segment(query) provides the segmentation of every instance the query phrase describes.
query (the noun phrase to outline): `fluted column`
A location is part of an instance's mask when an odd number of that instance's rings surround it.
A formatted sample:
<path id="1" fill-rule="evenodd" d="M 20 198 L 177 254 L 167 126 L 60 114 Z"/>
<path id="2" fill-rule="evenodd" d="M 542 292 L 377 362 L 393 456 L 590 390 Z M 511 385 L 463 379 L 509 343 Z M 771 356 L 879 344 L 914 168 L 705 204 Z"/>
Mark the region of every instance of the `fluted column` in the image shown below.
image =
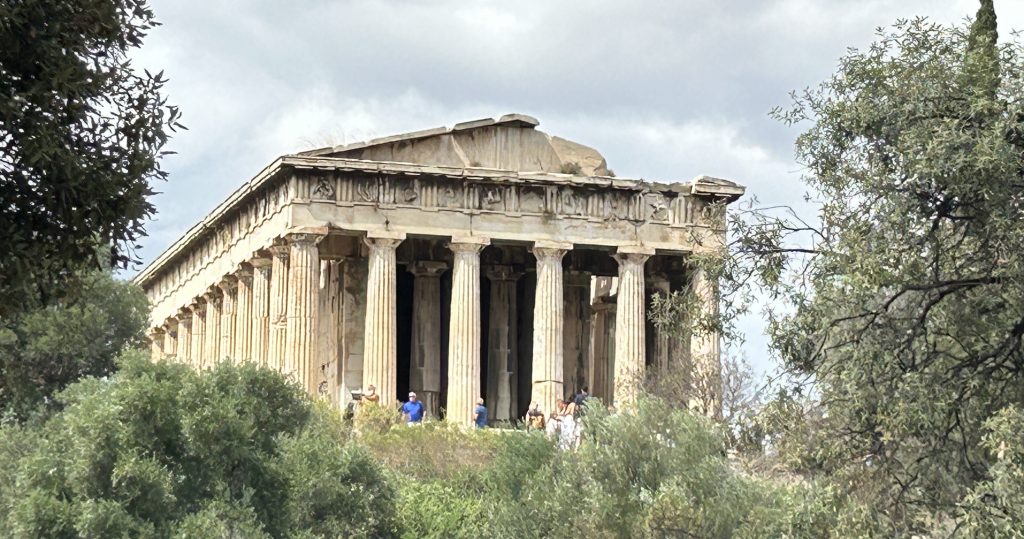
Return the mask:
<path id="1" fill-rule="evenodd" d="M 451 307 L 449 334 L 447 412 L 446 419 L 454 424 L 468 425 L 472 423 L 472 416 L 476 401 L 480 397 L 481 343 L 480 281 L 480 252 L 489 242 L 487 238 L 453 237 L 449 247 L 454 254 L 453 261 Z"/>
<path id="2" fill-rule="evenodd" d="M 162 327 L 151 328 L 148 336 L 151 346 L 151 361 L 155 362 L 161 360 L 164 354 L 163 351 L 164 331 Z"/>
<path id="3" fill-rule="evenodd" d="M 434 261 L 421 261 L 410 265 L 409 270 L 414 276 L 413 319 L 409 384 L 410 390 L 416 392 L 430 417 L 438 418 L 440 413 L 441 363 L 441 302 L 440 277 L 449 266 L 444 262 Z"/>
<path id="4" fill-rule="evenodd" d="M 564 296 L 565 305 L 563 313 L 563 390 L 569 395 L 573 395 L 585 385 L 589 370 L 589 334 L 591 274 L 583 271 L 572 270 L 565 273 Z"/>
<path id="5" fill-rule="evenodd" d="M 178 316 L 178 340 L 177 345 L 178 361 L 187 364 L 191 365 L 192 361 L 192 334 L 193 312 L 188 308 L 179 309 Z"/>
<path id="6" fill-rule="evenodd" d="M 588 382 L 590 389 L 591 395 L 607 403 L 611 401 L 610 380 L 610 357 L 608 352 L 609 311 L 614 305 L 605 302 L 605 298 L 599 296 L 596 302 L 591 305 L 592 316 L 591 320 L 590 349 L 591 367 Z"/>
<path id="7" fill-rule="evenodd" d="M 165 322 L 164 328 L 164 339 L 162 349 L 164 358 L 177 358 L 177 332 L 178 324 L 176 319 L 172 317 Z"/>
<path id="8" fill-rule="evenodd" d="M 234 356 L 235 344 L 235 332 L 237 288 L 237 279 L 233 276 L 226 276 L 218 285 L 222 298 L 220 325 L 220 330 L 221 340 L 219 346 L 219 354 L 220 358 L 228 358 L 235 362 L 241 359 Z"/>
<path id="9" fill-rule="evenodd" d="M 634 403 L 644 375 L 646 329 L 644 287 L 644 263 L 654 253 L 653 249 L 641 247 L 619 247 L 615 258 L 619 266 L 618 281 L 615 352 L 614 405 L 618 407 L 627 407 Z"/>
<path id="10" fill-rule="evenodd" d="M 218 287 L 213 287 L 204 295 L 207 305 L 205 320 L 204 349 L 204 356 L 203 367 L 211 368 L 222 359 L 221 349 L 220 345 L 222 338 L 220 327 L 223 295 Z"/>
<path id="11" fill-rule="evenodd" d="M 233 357 L 238 361 L 252 361 L 251 347 L 253 322 L 252 303 L 253 269 L 249 264 L 243 264 L 236 273 L 237 283 L 235 326 L 235 335 L 233 341 Z"/>
<path id="12" fill-rule="evenodd" d="M 255 258 L 250 261 L 253 267 L 252 288 L 252 304 L 251 311 L 252 319 L 251 350 L 252 360 L 261 366 L 268 366 L 271 354 L 270 339 L 271 270 L 272 262 L 270 258 Z"/>
<path id="13" fill-rule="evenodd" d="M 363 386 L 374 384 L 383 404 L 389 404 L 395 401 L 397 394 L 396 310 L 396 248 L 404 238 L 404 234 L 372 232 L 364 239 L 369 248 L 367 286 L 367 302 L 364 329 Z"/>
<path id="14" fill-rule="evenodd" d="M 517 336 L 517 323 L 518 317 L 516 291 L 516 283 L 523 273 L 514 271 L 511 266 L 490 266 L 486 274 L 490 282 L 489 314 L 486 403 L 491 419 L 501 421 L 513 419 L 518 414 L 517 383 L 519 360 Z"/>
<path id="15" fill-rule="evenodd" d="M 286 318 L 287 301 L 286 297 L 290 248 L 284 244 L 275 244 L 269 249 L 272 255 L 272 264 L 269 297 L 269 348 L 268 365 L 277 370 L 283 372 L 290 370 L 289 361 L 285 352 Z"/>
<path id="16" fill-rule="evenodd" d="M 191 305 L 192 315 L 191 348 L 191 363 L 197 370 L 203 368 L 206 356 L 205 351 L 205 325 L 207 305 L 205 299 L 197 298 L 195 302 Z"/>
<path id="17" fill-rule="evenodd" d="M 290 248 L 289 261 L 287 317 L 287 354 L 291 359 L 292 373 L 303 388 L 311 394 L 316 394 L 319 377 L 315 370 L 320 366 L 316 364 L 317 350 L 319 287 L 320 264 L 317 243 L 323 236 L 317 234 L 299 233 L 285 236 Z"/>
<path id="18" fill-rule="evenodd" d="M 692 330 L 690 346 L 694 380 L 700 399 L 691 399 L 690 407 L 716 418 L 721 416 L 721 392 L 720 335 L 718 331 Z M 717 315 L 719 311 L 717 283 L 709 279 L 704 269 L 696 268 L 691 275 L 691 290 L 700 304 L 703 315 Z"/>
<path id="19" fill-rule="evenodd" d="M 562 257 L 572 248 L 571 244 L 547 242 L 536 242 L 532 250 L 536 259 L 537 285 L 534 309 L 534 316 L 532 378 L 532 400 L 538 402 L 543 412 L 548 415 L 555 409 L 557 400 L 563 398 L 563 311 L 564 307 Z"/>

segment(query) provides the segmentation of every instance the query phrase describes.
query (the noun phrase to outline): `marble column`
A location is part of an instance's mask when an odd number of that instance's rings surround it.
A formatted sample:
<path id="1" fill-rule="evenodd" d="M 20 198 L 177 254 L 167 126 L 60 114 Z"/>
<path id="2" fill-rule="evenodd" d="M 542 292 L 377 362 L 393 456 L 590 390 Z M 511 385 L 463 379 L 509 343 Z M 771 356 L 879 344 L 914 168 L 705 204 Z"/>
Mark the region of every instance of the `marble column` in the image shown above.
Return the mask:
<path id="1" fill-rule="evenodd" d="M 565 273 L 564 289 L 563 332 L 563 389 L 569 397 L 578 392 L 586 382 L 589 370 L 589 334 L 591 275 L 587 272 L 572 270 Z"/>
<path id="2" fill-rule="evenodd" d="M 172 359 L 177 357 L 177 330 L 178 324 L 176 318 L 169 318 L 164 326 L 164 339 L 162 349 L 163 353 L 163 357 Z"/>
<path id="3" fill-rule="evenodd" d="M 517 383 L 519 355 L 517 338 L 518 330 L 517 324 L 518 316 L 517 308 L 516 283 L 523 273 L 514 271 L 510 265 L 491 266 L 486 273 L 490 283 L 489 315 L 486 402 L 490 419 L 500 421 L 515 419 L 518 411 L 517 395 L 518 391 Z"/>
<path id="4" fill-rule="evenodd" d="M 324 236 L 316 234 L 298 233 L 285 236 L 290 248 L 287 293 L 287 352 L 291 358 L 291 372 L 302 387 L 312 395 L 316 394 L 319 377 L 317 359 L 317 331 L 319 296 L 319 281 L 320 263 L 317 242 Z"/>
<path id="5" fill-rule="evenodd" d="M 591 367 L 588 380 L 591 395 L 606 403 L 612 402 L 610 358 L 608 345 L 609 323 L 609 310 L 615 306 L 607 302 L 607 298 L 598 296 L 591 307 L 592 314 L 591 318 L 590 349 Z"/>
<path id="6" fill-rule="evenodd" d="M 326 259 L 322 248 L 320 254 L 320 265 L 318 289 L 317 356 L 314 365 L 316 395 L 329 400 L 333 404 L 338 404 L 338 397 L 341 348 L 340 338 L 342 320 L 341 305 L 342 296 L 341 289 L 343 260 L 340 256 L 331 254 Z"/>
<path id="7" fill-rule="evenodd" d="M 249 264 L 243 264 L 235 274 L 237 285 L 235 325 L 235 334 L 233 342 L 233 357 L 240 362 L 252 361 L 251 347 L 252 343 L 253 314 L 252 309 L 253 304 L 252 300 L 253 270 Z"/>
<path id="8" fill-rule="evenodd" d="M 363 385 L 375 384 L 382 404 L 391 405 L 397 398 L 396 309 L 396 249 L 405 236 L 400 233 L 372 232 L 367 235 L 365 242 L 369 249 L 368 272 L 366 281 L 367 297 L 364 331 Z"/>
<path id="9" fill-rule="evenodd" d="M 290 362 L 285 352 L 286 320 L 287 299 L 286 295 L 287 289 L 289 258 L 289 246 L 284 244 L 276 244 L 269 248 L 272 255 L 272 263 L 269 296 L 269 345 L 268 366 L 282 372 L 288 372 L 290 368 Z"/>
<path id="10" fill-rule="evenodd" d="M 448 382 L 446 420 L 455 424 L 470 425 L 477 399 L 481 398 L 480 383 L 481 358 L 480 264 L 480 252 L 489 242 L 487 238 L 467 237 L 453 237 L 449 247 L 453 253 L 451 312 L 449 329 Z"/>
<path id="11" fill-rule="evenodd" d="M 441 363 L 441 300 L 440 277 L 449 266 L 444 262 L 434 261 L 420 261 L 410 265 L 409 270 L 414 276 L 413 317 L 409 384 L 410 390 L 415 392 L 423 403 L 429 416 L 435 418 L 440 417 Z"/>
<path id="12" fill-rule="evenodd" d="M 204 295 L 207 305 L 205 320 L 204 347 L 204 356 L 203 367 L 212 368 L 222 359 L 223 355 L 221 354 L 220 345 L 222 338 L 220 331 L 220 326 L 223 295 L 218 287 L 213 287 Z"/>
<path id="13" fill-rule="evenodd" d="M 570 243 L 536 242 L 532 249 L 536 261 L 537 284 L 534 308 L 532 379 L 532 400 L 538 402 L 542 411 L 547 415 L 556 409 L 556 401 L 563 398 L 563 330 L 563 310 L 564 306 L 562 258 L 573 247 Z"/>
<path id="14" fill-rule="evenodd" d="M 190 308 L 192 312 L 191 339 L 191 363 L 197 370 L 203 368 L 206 356 L 205 348 L 206 314 L 207 305 L 205 299 L 201 298 L 197 298 Z"/>
<path id="15" fill-rule="evenodd" d="M 193 360 L 192 357 L 192 339 L 191 335 L 192 331 L 193 316 L 192 311 L 188 308 L 179 309 L 178 316 L 178 332 L 177 347 L 178 361 L 191 365 Z"/>
<path id="16" fill-rule="evenodd" d="M 690 408 L 716 418 L 721 418 L 721 400 L 722 388 L 720 354 L 720 333 L 715 331 L 692 330 L 690 348 L 694 382 L 698 398 L 691 399 Z M 704 269 L 696 268 L 691 275 L 691 289 L 701 307 L 702 315 L 717 315 L 719 311 L 717 283 L 709 279 Z"/>
<path id="17" fill-rule="evenodd" d="M 252 359 L 257 364 L 264 367 L 272 365 L 269 360 L 271 354 L 270 341 L 271 268 L 272 262 L 270 258 L 257 257 L 251 260 L 253 271 L 252 277 L 251 338 L 250 348 Z"/>
<path id="18" fill-rule="evenodd" d="M 614 405 L 621 409 L 635 403 L 639 388 L 643 380 L 645 363 L 645 341 L 646 337 L 644 265 L 647 259 L 654 254 L 654 249 L 638 247 L 619 247 L 614 258 L 619 264 L 616 327 L 614 387 Z"/>
<path id="19" fill-rule="evenodd" d="M 164 355 L 163 348 L 163 343 L 165 335 L 162 327 L 159 327 L 150 329 L 148 337 L 150 341 L 151 357 L 151 361 L 156 362 L 162 359 Z"/>
<path id="20" fill-rule="evenodd" d="M 227 276 L 218 285 L 222 299 L 220 325 L 220 331 L 221 339 L 219 347 L 219 354 L 220 358 L 227 358 L 236 363 L 240 358 L 234 357 L 236 330 L 235 326 L 236 314 L 237 284 L 237 279 L 233 276 Z"/>

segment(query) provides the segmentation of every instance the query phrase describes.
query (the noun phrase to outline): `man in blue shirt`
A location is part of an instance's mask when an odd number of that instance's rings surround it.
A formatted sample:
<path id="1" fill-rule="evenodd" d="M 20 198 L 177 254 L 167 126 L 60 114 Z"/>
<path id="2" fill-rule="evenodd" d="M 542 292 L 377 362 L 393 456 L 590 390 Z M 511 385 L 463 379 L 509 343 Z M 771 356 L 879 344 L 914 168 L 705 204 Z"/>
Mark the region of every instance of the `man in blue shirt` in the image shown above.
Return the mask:
<path id="1" fill-rule="evenodd" d="M 424 411 L 424 407 L 421 401 L 418 401 L 416 394 L 413 392 L 409 392 L 409 399 L 401 408 L 401 412 L 406 419 L 408 425 L 412 425 L 422 422 Z"/>
<path id="2" fill-rule="evenodd" d="M 477 401 L 477 405 L 474 411 L 474 421 L 477 428 L 486 428 L 488 421 L 488 411 L 484 404 L 484 399 L 480 398 Z"/>

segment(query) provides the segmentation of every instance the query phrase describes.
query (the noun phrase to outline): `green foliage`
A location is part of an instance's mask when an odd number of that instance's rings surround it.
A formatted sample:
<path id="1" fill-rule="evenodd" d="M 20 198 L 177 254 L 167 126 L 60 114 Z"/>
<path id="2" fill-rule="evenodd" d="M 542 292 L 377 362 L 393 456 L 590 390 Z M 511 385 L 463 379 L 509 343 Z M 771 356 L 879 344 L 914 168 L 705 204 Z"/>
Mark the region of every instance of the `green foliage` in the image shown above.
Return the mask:
<path id="1" fill-rule="evenodd" d="M 789 210 L 743 207 L 733 215 L 729 256 L 696 264 L 723 287 L 723 317 L 715 323 L 727 333 L 754 294 L 771 301 L 766 313 L 772 346 L 795 380 L 807 380 L 822 405 L 813 417 L 778 399 L 757 427 L 785 435 L 776 446 L 787 463 L 804 472 L 829 472 L 830 480 L 880 508 L 892 533 L 950 534 L 973 518 L 962 501 L 997 476 L 999 461 L 986 445 L 993 419 L 1024 398 L 1024 218 L 1024 49 L 1016 36 L 1000 44 L 991 0 L 984 0 L 973 25 L 949 27 L 919 19 L 898 22 L 866 50 L 852 50 L 840 60 L 838 72 L 820 86 L 795 95 L 792 109 L 774 111 L 782 122 L 810 124 L 796 142 L 797 157 L 806 169 L 807 197 L 820 205 L 816 218 L 802 217 Z"/>
<path id="2" fill-rule="evenodd" d="M 0 417 L 4 422 L 26 419 L 57 392 L 84 376 L 107 376 L 115 370 L 115 358 L 125 350 L 142 342 L 142 333 L 145 328 L 148 304 L 143 292 L 132 284 L 115 279 L 109 273 L 96 271 L 85 274 L 79 280 L 80 289 L 74 301 L 61 301 L 49 306 L 28 311 L 0 320 Z"/>
<path id="3" fill-rule="evenodd" d="M 520 538 L 579 536 L 603 538 L 664 537 L 861 537 L 871 535 L 871 514 L 835 490 L 816 485 L 803 486 L 758 479 L 743 474 L 726 458 L 724 440 L 710 421 L 659 399 L 642 399 L 635 412 L 611 415 L 601 407 L 589 407 L 585 418 L 586 440 L 577 452 L 561 452 L 541 433 L 508 432 L 487 435 L 497 444 L 497 451 L 484 467 L 465 465 L 454 474 L 450 468 L 432 477 L 419 470 L 415 477 L 398 470 L 400 490 L 399 517 L 403 537 L 477 537 Z M 481 434 L 452 432 L 453 440 L 478 438 Z"/>
<path id="4" fill-rule="evenodd" d="M 72 292 L 77 270 L 126 266 L 135 259 L 131 252 L 135 241 L 144 234 L 143 223 L 155 212 L 147 197 L 154 193 L 148 182 L 167 176 L 158 165 L 169 133 L 178 127 L 178 109 L 166 105 L 162 92 L 165 80 L 162 74 L 138 73 L 128 64 L 131 51 L 141 46 L 144 36 L 157 24 L 146 0 L 25 0 L 0 4 L 0 276 L 0 316 L 6 316 Z M 95 249 L 98 242 L 107 252 Z"/>
<path id="5" fill-rule="evenodd" d="M 997 538 L 1024 538 L 1020 523 L 1024 521 L 1024 448 L 1021 443 L 1024 438 L 1024 414 L 1019 406 L 1004 408 L 986 422 L 986 433 L 983 440 L 983 446 L 994 460 L 988 471 L 987 480 L 977 483 L 960 504 L 965 534 L 974 537 Z"/>
<path id="6" fill-rule="evenodd" d="M 394 493 L 367 452 L 346 443 L 338 415 L 314 407 L 302 391 L 274 372 L 249 365 L 235 366 L 223 363 L 202 376 L 183 365 L 151 364 L 139 354 L 128 354 L 119 373 L 108 379 L 89 378 L 71 386 L 57 397 L 64 410 L 39 424 L 7 427 L 0 431 L 0 496 L 0 534 L 11 537 L 130 537 L 388 537 L 394 534 L 393 511 Z"/>

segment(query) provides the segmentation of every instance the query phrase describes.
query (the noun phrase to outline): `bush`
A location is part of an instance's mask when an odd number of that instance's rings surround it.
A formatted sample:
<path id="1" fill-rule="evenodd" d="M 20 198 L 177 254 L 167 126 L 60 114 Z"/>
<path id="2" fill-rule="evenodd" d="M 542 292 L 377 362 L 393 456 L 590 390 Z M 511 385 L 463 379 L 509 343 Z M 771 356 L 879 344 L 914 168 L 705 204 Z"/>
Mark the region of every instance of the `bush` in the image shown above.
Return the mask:
<path id="1" fill-rule="evenodd" d="M 314 407 L 298 386 L 286 382 L 278 373 L 249 365 L 233 366 L 224 362 L 203 376 L 182 365 L 148 362 L 141 353 L 132 353 L 122 361 L 120 373 L 108 379 L 85 378 L 56 397 L 63 410 L 40 424 L 4 428 L 0 433 L 0 475 L 6 480 L 0 488 L 0 535 L 11 537 L 174 537 L 389 537 L 394 535 L 394 492 L 366 452 L 347 443 L 337 415 Z"/>

